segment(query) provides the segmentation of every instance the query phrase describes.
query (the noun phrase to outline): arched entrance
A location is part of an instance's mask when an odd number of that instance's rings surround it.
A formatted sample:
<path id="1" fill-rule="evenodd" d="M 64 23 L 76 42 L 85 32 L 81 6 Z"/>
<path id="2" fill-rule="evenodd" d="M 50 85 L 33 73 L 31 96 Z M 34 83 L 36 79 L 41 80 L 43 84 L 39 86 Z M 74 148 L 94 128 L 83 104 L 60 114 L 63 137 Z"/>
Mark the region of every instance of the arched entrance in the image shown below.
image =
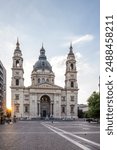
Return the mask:
<path id="1" fill-rule="evenodd" d="M 49 96 L 45 95 L 41 97 L 40 102 L 40 108 L 41 114 L 41 118 L 50 117 L 50 100 Z"/>

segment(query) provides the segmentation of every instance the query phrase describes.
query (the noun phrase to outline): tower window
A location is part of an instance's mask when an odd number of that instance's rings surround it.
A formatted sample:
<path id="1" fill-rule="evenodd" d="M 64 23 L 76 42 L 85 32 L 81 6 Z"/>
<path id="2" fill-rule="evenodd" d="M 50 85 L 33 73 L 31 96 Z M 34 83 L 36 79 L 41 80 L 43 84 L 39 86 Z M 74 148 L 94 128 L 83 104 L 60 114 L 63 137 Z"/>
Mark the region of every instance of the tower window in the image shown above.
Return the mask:
<path id="1" fill-rule="evenodd" d="M 62 101 L 65 101 L 65 96 L 62 96 Z"/>
<path id="2" fill-rule="evenodd" d="M 44 64 L 46 63 L 42 62 L 42 66 L 46 65 Z"/>
<path id="3" fill-rule="evenodd" d="M 19 94 L 15 94 L 15 100 L 19 100 Z"/>
<path id="4" fill-rule="evenodd" d="M 52 84 L 54 81 L 54 79 L 52 79 Z"/>
<path id="5" fill-rule="evenodd" d="M 71 87 L 74 87 L 74 82 L 72 80 L 71 85 Z"/>
<path id="6" fill-rule="evenodd" d="M 74 96 L 71 96 L 71 101 L 74 101 Z"/>
<path id="7" fill-rule="evenodd" d="M 16 60 L 16 67 L 17 67 L 21 66 L 19 64 L 19 60 Z"/>
<path id="8" fill-rule="evenodd" d="M 45 64 L 46 63 L 42 62 L 42 67 L 43 71 L 45 68 Z"/>
<path id="9" fill-rule="evenodd" d="M 16 72 L 16 75 L 19 75 L 19 72 Z"/>
<path id="10" fill-rule="evenodd" d="M 40 83 L 40 77 L 38 80 L 38 83 Z"/>
<path id="11" fill-rule="evenodd" d="M 41 54 L 44 55 L 44 51 L 41 51 Z"/>
<path id="12" fill-rule="evenodd" d="M 74 78 L 74 75 L 72 74 L 69 76 L 72 78 Z"/>
<path id="13" fill-rule="evenodd" d="M 19 79 L 16 79 L 16 84 L 18 87 L 19 83 Z"/>
<path id="14" fill-rule="evenodd" d="M 71 69 L 72 71 L 73 69 L 73 64 L 70 65 Z"/>
<path id="15" fill-rule="evenodd" d="M 74 105 L 69 106 L 71 107 L 71 113 L 74 113 Z"/>

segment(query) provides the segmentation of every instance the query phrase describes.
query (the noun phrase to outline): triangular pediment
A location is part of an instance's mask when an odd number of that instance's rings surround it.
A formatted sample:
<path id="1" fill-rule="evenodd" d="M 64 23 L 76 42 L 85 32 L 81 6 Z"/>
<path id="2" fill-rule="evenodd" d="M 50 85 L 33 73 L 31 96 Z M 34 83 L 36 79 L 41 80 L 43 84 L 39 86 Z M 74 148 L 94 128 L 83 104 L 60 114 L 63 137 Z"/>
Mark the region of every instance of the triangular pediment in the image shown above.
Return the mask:
<path id="1" fill-rule="evenodd" d="M 37 87 L 42 88 L 46 88 L 59 89 L 64 89 L 62 87 L 52 84 L 46 83 L 42 83 L 44 84 L 41 84 Z"/>

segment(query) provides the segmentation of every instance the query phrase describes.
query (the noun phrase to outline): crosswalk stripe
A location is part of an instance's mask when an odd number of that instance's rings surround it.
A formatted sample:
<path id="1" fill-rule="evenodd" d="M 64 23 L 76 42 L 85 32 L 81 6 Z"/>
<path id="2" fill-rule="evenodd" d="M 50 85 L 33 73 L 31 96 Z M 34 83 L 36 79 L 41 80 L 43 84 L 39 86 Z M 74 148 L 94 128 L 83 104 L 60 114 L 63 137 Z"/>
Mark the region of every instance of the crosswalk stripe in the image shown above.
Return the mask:
<path id="1" fill-rule="evenodd" d="M 84 150 L 91 150 L 91 149 L 83 145 L 78 142 L 77 142 L 63 134 L 63 133 L 57 131 L 50 127 L 46 124 L 42 123 L 42 125 L 43 125 L 51 130 L 61 136 L 69 141 L 79 147 Z"/>
<path id="2" fill-rule="evenodd" d="M 100 147 L 100 144 L 97 143 L 84 138 L 77 135 L 75 135 L 69 132 L 67 132 L 63 130 L 56 127 L 54 127 L 50 125 L 49 124 L 50 127 L 58 130 L 66 134 L 68 134 L 72 136 L 82 140 L 89 143 L 94 145 Z"/>

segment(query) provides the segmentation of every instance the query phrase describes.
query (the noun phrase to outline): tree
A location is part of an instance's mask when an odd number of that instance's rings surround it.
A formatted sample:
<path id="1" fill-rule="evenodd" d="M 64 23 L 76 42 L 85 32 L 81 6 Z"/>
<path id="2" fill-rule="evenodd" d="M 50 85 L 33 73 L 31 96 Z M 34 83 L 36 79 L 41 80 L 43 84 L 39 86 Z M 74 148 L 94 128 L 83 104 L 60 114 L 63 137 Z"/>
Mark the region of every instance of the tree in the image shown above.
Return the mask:
<path id="1" fill-rule="evenodd" d="M 89 108 L 88 113 L 89 117 L 94 118 L 100 118 L 100 94 L 94 91 L 90 97 L 89 96 L 88 102 L 88 106 Z"/>
<path id="2" fill-rule="evenodd" d="M 89 116 L 88 111 L 85 111 L 84 114 L 84 118 L 89 118 Z"/>

